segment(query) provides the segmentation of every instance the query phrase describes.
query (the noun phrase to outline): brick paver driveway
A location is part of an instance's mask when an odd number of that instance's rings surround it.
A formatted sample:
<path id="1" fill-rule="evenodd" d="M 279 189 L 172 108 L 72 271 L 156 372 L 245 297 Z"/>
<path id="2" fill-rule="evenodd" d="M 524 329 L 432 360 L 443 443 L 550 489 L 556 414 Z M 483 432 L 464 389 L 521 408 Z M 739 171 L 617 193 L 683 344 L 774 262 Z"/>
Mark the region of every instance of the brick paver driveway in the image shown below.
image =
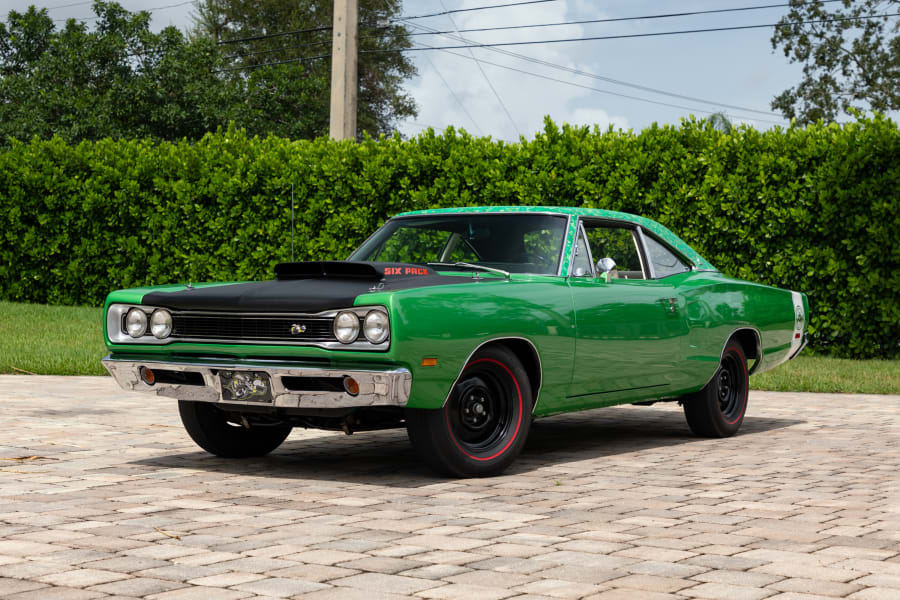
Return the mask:
<path id="1" fill-rule="evenodd" d="M 259 597 L 347 598 L 640 598 L 900 598 L 900 397 L 754 393 L 741 435 L 729 440 L 701 440 L 690 436 L 678 406 L 627 407 L 599 410 L 537 422 L 524 454 L 506 476 L 480 480 L 435 479 L 415 458 L 402 430 L 354 435 L 298 430 L 270 457 L 246 461 L 220 460 L 199 451 L 181 430 L 174 401 L 121 392 L 108 378 L 0 377 L 4 424 L 0 438 L 0 591 L 3 598 L 66 599 L 111 597 L 233 599 Z"/>

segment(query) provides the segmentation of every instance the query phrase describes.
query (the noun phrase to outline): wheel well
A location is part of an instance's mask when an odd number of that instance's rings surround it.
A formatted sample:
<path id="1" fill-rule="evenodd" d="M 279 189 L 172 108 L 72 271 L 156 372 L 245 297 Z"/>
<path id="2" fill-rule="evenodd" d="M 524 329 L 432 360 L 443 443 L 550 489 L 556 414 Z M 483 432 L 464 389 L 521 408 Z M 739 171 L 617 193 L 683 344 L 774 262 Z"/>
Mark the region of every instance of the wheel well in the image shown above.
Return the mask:
<path id="1" fill-rule="evenodd" d="M 495 341 L 485 345 L 485 347 L 493 345 L 502 346 L 510 350 L 519 359 L 528 375 L 533 401 L 537 402 L 538 395 L 541 384 L 542 373 L 541 372 L 541 362 L 534 346 L 528 340 L 517 338 L 508 338 Z"/>
<path id="2" fill-rule="evenodd" d="M 752 373 L 758 364 L 761 357 L 761 349 L 759 335 L 755 329 L 741 329 L 734 332 L 730 339 L 736 340 L 741 346 L 747 360 L 753 359 L 755 361 L 750 371 Z"/>

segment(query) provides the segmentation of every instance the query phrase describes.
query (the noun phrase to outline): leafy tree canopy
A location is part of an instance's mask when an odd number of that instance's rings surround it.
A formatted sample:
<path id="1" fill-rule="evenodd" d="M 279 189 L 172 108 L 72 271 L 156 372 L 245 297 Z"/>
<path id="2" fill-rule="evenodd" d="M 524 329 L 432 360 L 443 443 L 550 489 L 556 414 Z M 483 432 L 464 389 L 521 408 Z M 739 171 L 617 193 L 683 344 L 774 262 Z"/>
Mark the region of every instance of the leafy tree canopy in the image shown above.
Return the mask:
<path id="1" fill-rule="evenodd" d="M 333 0 L 200 0 L 195 21 L 194 36 L 211 38 L 218 43 L 225 42 L 233 66 L 247 73 L 255 72 L 257 66 L 299 60 L 304 69 L 304 76 L 321 81 L 315 88 L 324 91 L 313 99 L 322 115 L 327 115 L 330 103 L 331 60 L 327 58 L 310 58 L 331 54 L 332 34 L 330 29 L 319 31 L 302 31 L 310 29 L 331 27 L 333 19 Z M 417 115 L 415 103 L 402 89 L 403 82 L 417 73 L 414 66 L 403 52 L 371 52 L 407 48 L 411 46 L 406 28 L 390 21 L 401 13 L 401 0 L 361 0 L 359 8 L 359 56 L 358 131 L 374 134 L 391 132 L 397 120 Z M 328 123 L 326 118 L 319 133 L 328 133 Z"/>
<path id="2" fill-rule="evenodd" d="M 173 26 L 152 33 L 149 12 L 130 13 L 115 2 L 96 1 L 92 7 L 98 18 L 91 26 L 71 19 L 58 29 L 45 9 L 30 7 L 24 12 L 10 11 L 6 23 L 0 22 L 0 144 L 6 145 L 9 139 L 47 138 L 57 135 L 69 142 L 115 138 L 196 139 L 232 121 L 251 135 L 275 135 L 296 139 L 327 135 L 329 114 L 330 60 L 263 66 L 263 62 L 279 62 L 261 54 L 249 54 L 267 48 L 242 44 L 217 45 L 214 35 L 185 35 Z M 360 96 L 360 129 L 375 134 L 391 131 L 395 119 L 414 114 L 414 105 L 399 88 L 404 78 L 415 72 L 398 53 L 377 54 L 366 69 Z M 390 31 L 379 38 L 382 44 L 403 43 L 403 31 Z M 226 34 L 237 37 L 230 25 Z M 323 45 L 324 53 L 330 52 L 330 45 Z"/>
<path id="3" fill-rule="evenodd" d="M 791 9 L 776 28 L 771 40 L 773 48 L 781 47 L 789 61 L 803 63 L 803 78 L 797 86 L 787 89 L 772 101 L 772 108 L 803 124 L 818 121 L 832 122 L 843 112 L 874 110 L 883 112 L 900 109 L 900 17 L 865 18 L 872 15 L 897 14 L 900 10 L 900 0 L 843 0 L 838 4 L 811 3 L 806 0 L 790 0 Z"/>
<path id="4" fill-rule="evenodd" d="M 239 98 L 237 89 L 215 75 L 210 67 L 217 62 L 215 45 L 206 39 L 189 43 L 177 29 L 170 27 L 156 34 L 149 30 L 149 12 L 129 13 L 116 3 L 96 2 L 93 6 L 98 19 L 90 31 L 85 23 L 69 19 L 59 31 L 45 9 L 28 8 L 24 13 L 10 12 L 6 23 L 0 23 L 0 136 L 24 139 L 57 135 L 68 141 L 113 137 L 196 138 L 236 114 L 229 112 Z"/>

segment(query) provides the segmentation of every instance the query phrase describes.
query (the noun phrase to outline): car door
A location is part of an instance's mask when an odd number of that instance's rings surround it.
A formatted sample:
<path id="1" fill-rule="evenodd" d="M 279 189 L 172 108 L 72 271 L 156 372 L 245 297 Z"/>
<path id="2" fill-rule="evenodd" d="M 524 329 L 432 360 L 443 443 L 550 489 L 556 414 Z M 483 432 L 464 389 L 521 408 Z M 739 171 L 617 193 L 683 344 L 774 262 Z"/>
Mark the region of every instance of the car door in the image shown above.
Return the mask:
<path id="1" fill-rule="evenodd" d="M 587 403 L 602 404 L 607 401 L 663 395 L 677 373 L 677 366 L 683 358 L 683 345 L 686 341 L 687 325 L 683 314 L 684 300 L 679 297 L 672 280 L 666 277 L 656 278 L 643 243 L 642 231 L 639 227 L 623 222 L 585 219 L 580 225 L 569 281 L 576 321 L 576 344 L 570 398 L 584 398 Z M 596 268 L 597 261 L 606 257 L 612 258 L 618 267 L 607 277 L 601 277 Z"/>

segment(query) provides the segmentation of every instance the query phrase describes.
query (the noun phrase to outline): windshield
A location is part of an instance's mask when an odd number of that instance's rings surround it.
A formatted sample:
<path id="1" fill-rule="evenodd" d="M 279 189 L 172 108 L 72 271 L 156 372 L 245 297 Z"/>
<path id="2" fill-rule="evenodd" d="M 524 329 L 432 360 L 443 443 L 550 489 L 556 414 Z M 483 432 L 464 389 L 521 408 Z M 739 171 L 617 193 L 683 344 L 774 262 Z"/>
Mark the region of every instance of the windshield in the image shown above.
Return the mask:
<path id="1" fill-rule="evenodd" d="M 390 220 L 350 256 L 350 260 L 413 263 L 417 264 L 462 262 L 500 269 L 510 272 L 557 275 L 568 220 L 563 216 L 506 213 L 502 214 L 451 214 L 401 218 Z"/>

